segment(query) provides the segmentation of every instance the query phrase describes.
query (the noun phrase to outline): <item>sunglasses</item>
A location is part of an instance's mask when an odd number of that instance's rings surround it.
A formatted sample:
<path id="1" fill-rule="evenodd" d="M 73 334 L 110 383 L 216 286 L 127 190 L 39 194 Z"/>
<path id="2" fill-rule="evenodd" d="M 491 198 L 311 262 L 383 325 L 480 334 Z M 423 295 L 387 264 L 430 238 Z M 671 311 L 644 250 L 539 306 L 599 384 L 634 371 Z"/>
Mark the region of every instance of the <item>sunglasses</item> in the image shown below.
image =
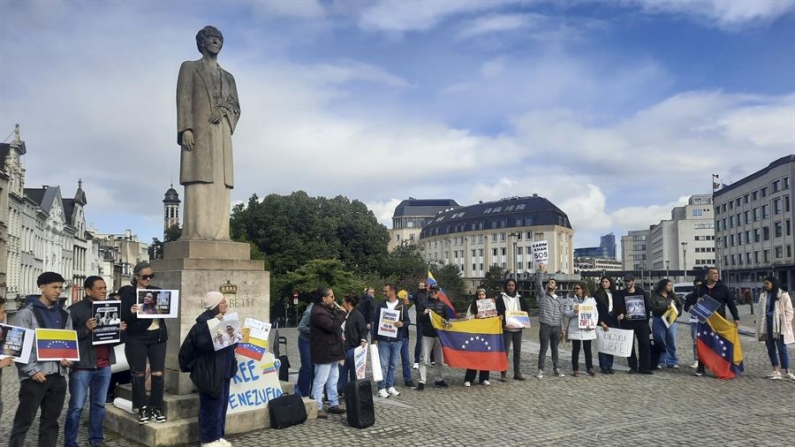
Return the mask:
<path id="1" fill-rule="evenodd" d="M 149 280 L 154 278 L 155 276 L 155 274 L 152 274 L 148 275 L 142 275 L 139 277 L 143 280 Z"/>
<path id="2" fill-rule="evenodd" d="M 581 287 L 575 287 L 572 289 L 577 290 L 582 290 Z"/>

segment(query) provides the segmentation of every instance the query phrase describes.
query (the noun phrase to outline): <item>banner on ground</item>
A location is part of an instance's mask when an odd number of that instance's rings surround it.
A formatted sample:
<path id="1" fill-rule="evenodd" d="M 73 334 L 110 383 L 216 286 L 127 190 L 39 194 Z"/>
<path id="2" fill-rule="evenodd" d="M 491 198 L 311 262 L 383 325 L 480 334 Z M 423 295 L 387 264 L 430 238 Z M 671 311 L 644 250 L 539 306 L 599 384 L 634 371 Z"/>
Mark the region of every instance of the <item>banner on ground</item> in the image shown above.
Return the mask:
<path id="1" fill-rule="evenodd" d="M 431 312 L 431 321 L 437 332 L 442 348 L 444 360 L 450 367 L 480 370 L 499 371 L 504 371 L 508 369 L 508 364 L 505 352 L 501 319 L 495 317 L 483 319 L 459 320 L 445 320 L 438 314 Z"/>
<path id="2" fill-rule="evenodd" d="M 265 353 L 259 361 L 244 357 L 238 358 L 238 373 L 231 379 L 228 408 L 228 414 L 235 414 L 254 410 L 267 408 L 268 402 L 283 394 L 279 379 L 279 373 L 280 362 L 270 353 Z"/>
<path id="3" fill-rule="evenodd" d="M 597 336 L 596 341 L 597 352 L 626 358 L 631 356 L 634 333 L 634 330 L 626 330 L 614 328 L 610 328 L 607 332 L 601 329 L 595 331 Z"/>
<path id="4" fill-rule="evenodd" d="M 137 301 L 138 309 L 137 318 L 141 319 L 144 318 L 150 319 L 161 318 L 177 318 L 179 306 L 179 290 L 151 289 L 137 289 Z"/>
<path id="5" fill-rule="evenodd" d="M 531 243 L 531 247 L 532 253 L 535 263 L 548 263 L 549 255 L 548 240 L 542 240 Z"/>
<path id="6" fill-rule="evenodd" d="M 101 301 L 97 302 L 92 302 L 92 313 L 98 325 L 91 331 L 92 345 L 96 345 L 120 343 L 121 339 L 121 322 L 120 317 L 121 301 Z"/>
<path id="7" fill-rule="evenodd" d="M 35 334 L 33 330 L 4 324 L 0 324 L 0 358 L 12 357 L 15 362 L 25 364 L 29 362 L 30 354 L 32 350 Z"/>

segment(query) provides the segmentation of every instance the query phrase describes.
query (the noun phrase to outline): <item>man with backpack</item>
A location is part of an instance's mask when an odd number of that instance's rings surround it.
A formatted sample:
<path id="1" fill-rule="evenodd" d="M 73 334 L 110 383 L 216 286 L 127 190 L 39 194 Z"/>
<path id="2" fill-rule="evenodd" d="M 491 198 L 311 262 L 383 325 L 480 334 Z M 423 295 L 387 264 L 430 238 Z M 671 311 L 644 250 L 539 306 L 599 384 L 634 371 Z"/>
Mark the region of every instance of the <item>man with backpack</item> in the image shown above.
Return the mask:
<path id="1" fill-rule="evenodd" d="M 9 447 L 22 447 L 25 443 L 25 437 L 39 409 L 41 410 L 38 441 L 37 445 L 41 447 L 55 447 L 58 439 L 59 427 L 58 420 L 64 405 L 67 388 L 67 368 L 70 364 L 69 360 L 51 361 L 38 361 L 36 350 L 32 350 L 27 364 L 17 364 L 20 381 L 19 402 L 10 435 Z M 42 295 L 36 300 L 29 300 L 29 305 L 18 311 L 15 321 L 16 326 L 34 330 L 38 328 L 57 329 L 72 329 L 70 314 L 58 304 L 65 280 L 60 274 L 53 272 L 44 272 L 36 279 Z"/>

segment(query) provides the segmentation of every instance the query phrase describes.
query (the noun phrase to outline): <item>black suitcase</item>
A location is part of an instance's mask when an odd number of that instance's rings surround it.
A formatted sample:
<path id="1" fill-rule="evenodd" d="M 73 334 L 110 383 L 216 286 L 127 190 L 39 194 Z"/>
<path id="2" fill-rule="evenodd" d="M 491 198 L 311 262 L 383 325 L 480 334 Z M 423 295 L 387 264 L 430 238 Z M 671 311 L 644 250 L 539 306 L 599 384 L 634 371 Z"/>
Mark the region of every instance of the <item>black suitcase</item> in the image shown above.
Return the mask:
<path id="1" fill-rule="evenodd" d="M 374 407 L 371 382 L 367 379 L 363 379 L 347 383 L 344 390 L 348 424 L 352 427 L 361 428 L 366 428 L 372 426 L 375 421 Z"/>
<path id="2" fill-rule="evenodd" d="M 270 426 L 272 428 L 280 429 L 304 423 L 307 418 L 306 408 L 301 397 L 292 393 L 291 395 L 283 395 L 270 401 L 268 404 L 269 408 Z"/>

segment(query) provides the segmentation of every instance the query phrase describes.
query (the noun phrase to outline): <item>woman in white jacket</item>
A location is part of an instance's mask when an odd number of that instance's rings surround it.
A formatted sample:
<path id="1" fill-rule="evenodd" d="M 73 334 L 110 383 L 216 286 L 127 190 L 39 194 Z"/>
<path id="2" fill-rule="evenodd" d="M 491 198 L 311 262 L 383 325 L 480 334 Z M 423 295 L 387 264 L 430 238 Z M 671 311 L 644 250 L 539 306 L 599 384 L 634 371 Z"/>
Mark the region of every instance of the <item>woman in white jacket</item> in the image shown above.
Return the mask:
<path id="1" fill-rule="evenodd" d="M 595 329 L 598 321 L 598 315 L 595 299 L 589 296 L 585 283 L 579 282 L 573 286 L 574 296 L 564 300 L 564 313 L 562 325 L 565 338 L 572 342 L 572 368 L 574 377 L 579 377 L 579 355 L 581 346 L 584 352 L 587 374 L 591 376 L 597 375 L 593 370 L 591 344 L 596 338 Z"/>
<path id="2" fill-rule="evenodd" d="M 795 376 L 790 369 L 790 362 L 786 345 L 795 343 L 792 326 L 793 312 L 793 306 L 789 294 L 780 288 L 777 279 L 768 276 L 763 283 L 763 290 L 759 298 L 756 322 L 756 340 L 765 342 L 770 360 L 774 370 L 767 378 L 777 380 L 784 378 L 795 380 Z M 785 370 L 785 375 L 782 375 L 781 369 Z"/>

